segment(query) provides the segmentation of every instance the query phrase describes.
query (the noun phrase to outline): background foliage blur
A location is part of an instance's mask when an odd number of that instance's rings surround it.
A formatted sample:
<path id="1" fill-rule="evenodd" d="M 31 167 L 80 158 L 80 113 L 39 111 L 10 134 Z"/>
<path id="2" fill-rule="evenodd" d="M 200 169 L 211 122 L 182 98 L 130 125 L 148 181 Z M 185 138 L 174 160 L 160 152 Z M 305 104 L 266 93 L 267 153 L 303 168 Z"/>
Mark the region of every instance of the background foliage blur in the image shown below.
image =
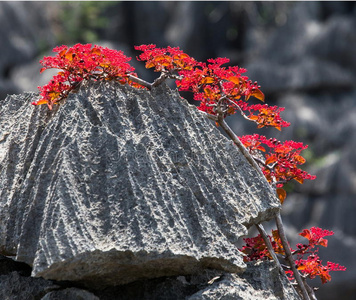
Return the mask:
<path id="1" fill-rule="evenodd" d="M 236 116 L 228 120 L 238 135 L 258 133 L 284 140 L 291 139 L 308 144 L 310 148 L 303 153 L 309 163 L 304 168 L 317 176 L 316 181 L 290 185 L 283 212 L 293 244 L 298 241 L 293 238 L 301 229 L 316 226 L 335 231 L 335 235 L 329 239 L 329 247 L 321 252 L 322 258 L 347 266 L 347 271 L 332 274 L 332 281 L 321 288 L 317 295 L 321 299 L 356 299 L 356 261 L 353 254 L 356 244 L 356 223 L 353 218 L 356 211 L 356 158 L 353 150 L 356 146 L 356 54 L 356 2 L 272 2 L 268 1 L 252 2 L 199 1 L 195 2 L 154 1 L 127 1 L 9 2 L 0 2 L 0 34 L 2 42 L 0 46 L 0 99 L 5 99 L 7 94 L 38 90 L 37 86 L 46 84 L 54 73 L 49 71 L 39 75 L 39 60 L 45 55 L 52 55 L 52 48 L 61 44 L 92 43 L 124 51 L 127 56 L 133 57 L 132 64 L 143 79 L 152 81 L 158 74 L 145 70 L 143 64 L 136 61 L 135 57 L 139 54 L 132 46 L 152 43 L 162 47 L 177 46 L 198 60 L 219 57 L 229 57 L 232 64 L 247 68 L 250 79 L 257 80 L 266 96 L 267 103 L 286 107 L 283 118 L 293 124 L 280 132 L 274 130 L 256 130 L 255 126 Z"/>

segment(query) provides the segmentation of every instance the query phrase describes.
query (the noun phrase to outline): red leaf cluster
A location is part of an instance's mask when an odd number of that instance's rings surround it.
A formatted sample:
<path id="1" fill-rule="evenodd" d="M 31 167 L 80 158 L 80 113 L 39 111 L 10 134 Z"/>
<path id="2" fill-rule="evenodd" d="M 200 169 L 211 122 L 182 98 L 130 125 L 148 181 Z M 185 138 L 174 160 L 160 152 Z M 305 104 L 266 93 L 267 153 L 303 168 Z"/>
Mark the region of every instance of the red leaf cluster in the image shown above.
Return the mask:
<path id="1" fill-rule="evenodd" d="M 295 261 L 297 269 L 301 272 L 303 276 L 312 279 L 319 276 L 323 284 L 331 280 L 330 271 L 346 271 L 345 267 L 335 263 L 327 262 L 327 265 L 322 265 L 322 262 L 317 254 L 318 249 L 313 252 L 310 250 L 319 245 L 327 247 L 327 240 L 323 237 L 333 235 L 333 231 L 324 230 L 313 226 L 312 228 L 303 230 L 299 235 L 300 235 L 308 239 L 308 244 L 297 244 L 297 250 L 291 249 L 292 254 L 298 256 Z M 245 254 L 244 259 L 245 262 L 257 260 L 263 260 L 267 259 L 271 260 L 272 258 L 262 237 L 259 234 L 257 237 L 244 239 L 245 245 L 239 250 Z M 286 255 L 282 245 L 278 230 L 272 230 L 272 237 L 268 235 L 275 253 L 285 256 Z M 293 272 L 289 269 L 284 272 L 286 272 L 290 280 L 294 280 Z M 307 259 L 302 258 L 306 255 L 308 255 Z"/>
<path id="2" fill-rule="evenodd" d="M 53 49 L 57 54 L 55 57 L 45 57 L 40 62 L 43 66 L 40 71 L 41 73 L 47 69 L 61 69 L 46 86 L 39 87 L 41 99 L 31 104 L 37 105 L 46 104 L 52 110 L 53 105 L 66 98 L 70 92 L 76 89 L 83 80 L 117 80 L 122 83 L 128 83 L 140 87 L 132 82 L 127 78 L 129 74 L 133 75 L 134 68 L 130 66 L 128 62 L 131 58 L 126 57 L 122 51 L 118 51 L 98 46 L 77 44 L 70 48 L 64 45 Z"/>
<path id="3" fill-rule="evenodd" d="M 335 263 L 327 262 L 327 265 L 322 265 L 322 262 L 319 257 L 316 253 L 312 253 L 314 254 L 309 255 L 307 259 L 300 259 L 295 261 L 298 269 L 305 276 L 313 280 L 316 277 L 320 277 L 322 284 L 324 284 L 331 280 L 330 271 L 346 271 L 345 267 Z M 293 280 L 293 276 L 289 273 L 288 275 L 291 280 Z"/>
<path id="4" fill-rule="evenodd" d="M 305 179 L 314 180 L 316 176 L 311 175 L 307 172 L 300 169 L 299 166 L 305 163 L 305 159 L 300 155 L 301 151 L 307 148 L 309 146 L 292 141 L 281 142 L 275 139 L 269 139 L 261 135 L 255 134 L 253 135 L 248 135 L 240 137 L 241 141 L 260 166 L 268 182 L 277 189 L 277 194 L 282 203 L 285 199 L 287 193 L 282 189 L 283 185 L 293 179 L 302 184 Z"/>
<path id="5" fill-rule="evenodd" d="M 146 68 L 154 68 L 155 72 L 160 72 L 170 78 L 174 78 L 180 91 L 190 91 L 194 93 L 194 99 L 200 102 L 199 109 L 212 115 L 219 115 L 225 118 L 239 111 L 245 118 L 256 123 L 259 128 L 266 127 L 274 127 L 279 130 L 283 127 L 289 126 L 289 123 L 284 121 L 279 114 L 284 110 L 275 106 L 261 105 L 251 105 L 247 103 L 251 96 L 264 102 L 264 96 L 257 82 L 252 83 L 245 74 L 246 69 L 235 66 L 224 67 L 230 60 L 226 58 L 209 59 L 205 62 L 199 62 L 185 53 L 177 47 L 157 48 L 155 44 L 147 45 L 135 46 L 136 50 L 143 51 L 136 59 L 146 62 Z M 53 57 L 45 57 L 40 62 L 43 66 L 41 72 L 47 69 L 55 68 L 60 70 L 47 85 L 39 88 L 41 98 L 33 105 L 47 104 L 51 110 L 53 105 L 66 98 L 71 91 L 75 90 L 83 80 L 117 80 L 123 84 L 127 83 L 139 88 L 140 84 L 131 81 L 129 75 L 137 76 L 128 62 L 131 58 L 125 56 L 122 51 L 118 51 L 98 46 L 77 44 L 72 47 L 65 46 L 57 47 L 52 50 L 58 54 Z"/>
<path id="6" fill-rule="evenodd" d="M 310 245 L 313 247 L 317 245 L 320 245 L 324 247 L 327 247 L 328 240 L 324 239 L 325 236 L 330 236 L 334 234 L 333 232 L 328 230 L 324 230 L 320 228 L 316 227 L 312 227 L 310 230 L 306 229 L 303 230 L 299 235 L 308 239 Z"/>
<path id="7" fill-rule="evenodd" d="M 244 238 L 245 245 L 239 250 L 245 254 L 244 259 L 245 262 L 257 260 L 265 260 L 267 259 L 272 260 L 272 256 L 270 254 L 262 236 L 259 234 L 258 236 L 251 238 Z M 275 252 L 275 253 L 284 255 L 284 251 L 282 243 L 279 234 L 278 230 L 272 230 L 272 237 L 268 236 L 271 243 Z"/>
<path id="8" fill-rule="evenodd" d="M 156 45 L 152 44 L 148 45 L 135 46 L 135 49 L 144 52 L 136 58 L 140 61 L 146 61 L 145 68 L 154 68 L 154 72 L 171 72 L 172 75 L 174 71 L 191 70 L 197 63 L 196 61 L 177 47 L 157 48 L 156 49 Z"/>
<path id="9" fill-rule="evenodd" d="M 275 106 L 271 107 L 266 104 L 262 105 L 250 105 L 246 103 L 251 96 L 263 101 L 265 98 L 257 82 L 252 83 L 244 73 L 246 73 L 246 69 L 235 66 L 224 67 L 223 65 L 229 63 L 230 59 L 224 58 L 208 59 L 207 62 L 199 62 L 182 52 L 178 47 L 156 48 L 156 45 L 146 45 L 136 46 L 135 49 L 144 52 L 137 58 L 142 61 L 146 61 L 146 68 L 153 68 L 157 72 L 163 72 L 169 77 L 176 79 L 177 88 L 181 91 L 191 91 L 194 95 L 194 99 L 200 102 L 199 109 L 209 114 L 214 115 L 220 114 L 224 118 L 239 111 L 246 119 L 257 123 L 259 129 L 266 126 L 280 129 L 290 124 L 281 119 L 280 112 L 284 110 Z M 245 112 L 250 113 L 247 116 Z"/>

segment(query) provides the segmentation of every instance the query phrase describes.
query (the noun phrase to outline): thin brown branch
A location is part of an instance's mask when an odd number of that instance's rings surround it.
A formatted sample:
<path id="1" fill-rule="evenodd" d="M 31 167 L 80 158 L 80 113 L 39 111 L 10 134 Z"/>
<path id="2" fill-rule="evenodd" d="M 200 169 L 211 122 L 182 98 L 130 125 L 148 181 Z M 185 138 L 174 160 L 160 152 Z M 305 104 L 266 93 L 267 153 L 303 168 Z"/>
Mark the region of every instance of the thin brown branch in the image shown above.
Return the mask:
<path id="1" fill-rule="evenodd" d="M 286 254 L 286 258 L 290 265 L 292 271 L 299 287 L 301 293 L 304 300 L 316 300 L 314 293 L 309 298 L 310 290 L 311 290 L 309 286 L 304 284 L 300 275 L 296 267 L 295 262 L 292 256 L 284 229 L 280 213 L 280 210 L 275 218 L 282 244 Z M 227 124 L 224 119 L 222 110 L 220 105 L 218 105 L 217 110 L 217 116 L 213 116 L 214 118 L 211 117 L 211 115 L 207 114 L 207 117 L 216 121 L 240 150 L 247 160 L 254 168 L 267 182 L 271 192 L 275 194 L 271 185 L 267 181 L 261 169 L 258 165 L 256 161 L 251 155 L 233 131 Z M 276 262 L 278 262 L 279 271 L 283 270 L 274 251 L 266 234 L 265 233 L 261 224 L 256 224 L 256 225 L 265 241 L 267 247 L 271 255 Z M 307 292 L 306 286 L 309 288 Z M 219 101 L 224 99 L 224 96 Z"/>
<path id="2" fill-rule="evenodd" d="M 258 163 L 262 165 L 264 167 L 270 170 L 273 170 L 267 165 L 266 165 L 264 161 L 259 158 L 252 155 L 251 155 L 254 160 Z"/>
<path id="3" fill-rule="evenodd" d="M 286 258 L 289 263 L 295 279 L 299 287 L 299 288 L 304 300 L 310 300 L 309 294 L 307 291 L 303 281 L 298 270 L 297 270 L 294 259 L 293 259 L 292 255 L 286 235 L 283 224 L 280 212 L 278 212 L 276 218 L 275 217 L 276 223 L 276 224 L 279 234 L 284 250 L 286 254 Z"/>
<path id="4" fill-rule="evenodd" d="M 156 87 L 158 86 L 166 80 L 169 76 L 170 75 L 164 72 L 162 72 L 160 76 L 161 77 L 159 77 L 156 79 L 154 81 L 152 85 L 152 87 Z"/>
<path id="5" fill-rule="evenodd" d="M 274 261 L 275 261 L 281 275 L 285 276 L 285 273 L 277 257 L 275 251 L 274 253 L 273 247 L 269 238 L 262 224 L 258 224 L 254 225 L 256 226 L 264 241 L 266 246 L 267 246 L 268 250 L 272 257 Z"/>
<path id="6" fill-rule="evenodd" d="M 216 123 L 218 120 L 217 116 L 211 114 L 201 111 L 199 112 L 205 115 L 205 116 L 211 120 L 215 121 Z"/>
<path id="7" fill-rule="evenodd" d="M 129 80 L 130 80 L 141 85 L 145 87 L 149 90 L 151 90 L 153 85 L 153 84 L 150 83 L 142 79 L 132 75 L 128 75 Z"/>
<path id="8" fill-rule="evenodd" d="M 311 300 L 317 300 L 314 290 L 307 284 L 306 279 L 307 278 L 302 277 L 302 282 L 303 280 L 304 286 L 305 286 L 309 296 Z"/>

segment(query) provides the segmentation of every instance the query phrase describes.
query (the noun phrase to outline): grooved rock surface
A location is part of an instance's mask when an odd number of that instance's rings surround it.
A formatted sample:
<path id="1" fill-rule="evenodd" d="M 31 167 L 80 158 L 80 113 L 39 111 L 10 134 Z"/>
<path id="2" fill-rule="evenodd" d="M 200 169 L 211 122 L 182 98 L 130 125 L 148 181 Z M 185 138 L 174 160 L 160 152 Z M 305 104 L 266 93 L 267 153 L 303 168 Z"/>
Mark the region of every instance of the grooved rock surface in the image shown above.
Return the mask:
<path id="1" fill-rule="evenodd" d="M 112 83 L 90 83 L 83 86 L 54 111 L 49 112 L 46 106 L 36 107 L 29 105 L 38 95 L 31 93 L 9 97 L 3 101 L 0 110 L 0 252 L 5 255 L 15 255 L 16 259 L 33 266 L 32 275 L 54 280 L 66 280 L 97 288 L 133 282 L 140 279 L 191 274 L 210 268 L 234 273 L 243 271 L 246 267 L 236 247 L 238 239 L 247 233 L 247 228 L 256 223 L 271 219 L 280 207 L 278 201 L 270 191 L 266 182 L 247 162 L 232 143 L 222 135 L 213 123 L 165 85 L 150 92 Z"/>

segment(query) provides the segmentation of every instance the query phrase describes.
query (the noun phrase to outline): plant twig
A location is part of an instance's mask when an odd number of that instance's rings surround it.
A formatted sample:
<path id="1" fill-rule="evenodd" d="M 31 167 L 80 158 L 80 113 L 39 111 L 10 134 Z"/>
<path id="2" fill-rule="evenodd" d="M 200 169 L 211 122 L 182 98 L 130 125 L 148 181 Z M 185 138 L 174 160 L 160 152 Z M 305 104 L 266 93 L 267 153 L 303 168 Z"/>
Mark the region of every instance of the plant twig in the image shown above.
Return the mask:
<path id="1" fill-rule="evenodd" d="M 286 254 L 286 258 L 289 263 L 295 279 L 298 284 L 299 288 L 304 300 L 310 300 L 310 298 L 299 272 L 296 267 L 295 262 L 292 256 L 291 250 L 290 250 L 288 242 L 284 228 L 280 212 L 278 212 L 276 218 L 275 217 L 276 223 L 276 224 L 279 234 L 284 250 Z"/>
<path id="2" fill-rule="evenodd" d="M 306 278 L 304 277 L 302 277 L 302 282 L 303 280 L 304 286 L 305 286 L 309 296 L 311 300 L 317 300 L 314 290 L 310 287 L 306 281 Z"/>
<path id="3" fill-rule="evenodd" d="M 153 84 L 150 83 L 142 79 L 132 75 L 128 75 L 129 80 L 130 80 L 141 85 L 145 87 L 149 90 L 151 90 L 153 85 Z"/>
<path id="4" fill-rule="evenodd" d="M 170 75 L 164 72 L 162 72 L 160 76 L 156 79 L 154 81 L 152 85 L 152 87 L 156 87 L 158 86 L 166 80 L 169 76 Z"/>
<path id="5" fill-rule="evenodd" d="M 275 261 L 281 275 L 285 276 L 285 272 L 278 259 L 275 252 L 274 253 L 273 247 L 269 238 L 268 237 L 266 232 L 262 224 L 255 224 L 255 225 L 260 233 L 268 249 L 268 250 L 272 257 L 274 261 Z"/>

